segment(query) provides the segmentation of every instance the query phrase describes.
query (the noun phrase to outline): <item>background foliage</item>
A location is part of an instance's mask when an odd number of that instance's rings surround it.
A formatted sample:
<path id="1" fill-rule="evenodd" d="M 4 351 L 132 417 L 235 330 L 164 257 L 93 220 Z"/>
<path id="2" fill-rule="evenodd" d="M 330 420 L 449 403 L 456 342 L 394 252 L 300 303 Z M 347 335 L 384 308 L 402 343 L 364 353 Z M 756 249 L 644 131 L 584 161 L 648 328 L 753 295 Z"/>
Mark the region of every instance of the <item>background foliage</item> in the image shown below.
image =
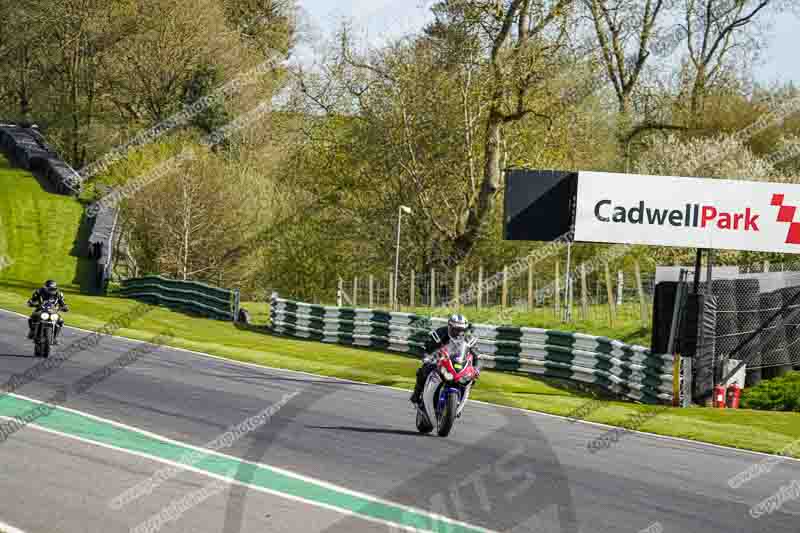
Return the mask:
<path id="1" fill-rule="evenodd" d="M 338 278 L 384 274 L 393 267 L 397 209 L 402 203 L 415 211 L 405 220 L 401 271 L 484 267 L 489 275 L 543 244 L 502 241 L 503 169 L 517 167 L 794 181 L 798 174 L 798 157 L 768 158 L 798 143 L 800 116 L 788 114 L 750 138 L 733 135 L 799 94 L 793 86 L 761 87 L 752 77 L 768 16 L 782 15 L 787 3 L 746 0 L 639 1 L 621 0 L 446 0 L 433 3 L 431 23 L 417 32 L 372 48 L 354 38 L 354 29 L 345 24 L 313 62 L 290 60 L 301 36 L 298 6 L 291 0 L 32 0 L 22 3 L 0 2 L 0 117 L 38 123 L 73 167 L 82 167 L 241 74 L 267 62 L 270 68 L 200 113 L 191 122 L 130 153 L 106 172 L 90 179 L 82 199 L 86 203 L 146 174 L 188 148 L 198 156 L 125 199 L 119 275 L 155 273 L 241 287 L 246 298 L 261 298 L 268 289 L 309 301 L 332 301 Z M 689 250 L 633 247 L 618 263 L 639 260 L 643 268 L 693 261 Z M 200 139 L 266 101 L 270 111 L 210 149 Z M 781 258 L 762 254 L 723 253 L 717 259 L 728 263 Z M 537 263 L 535 274 L 549 280 L 562 254 Z M 602 245 L 575 245 L 576 263 L 605 251 Z"/>

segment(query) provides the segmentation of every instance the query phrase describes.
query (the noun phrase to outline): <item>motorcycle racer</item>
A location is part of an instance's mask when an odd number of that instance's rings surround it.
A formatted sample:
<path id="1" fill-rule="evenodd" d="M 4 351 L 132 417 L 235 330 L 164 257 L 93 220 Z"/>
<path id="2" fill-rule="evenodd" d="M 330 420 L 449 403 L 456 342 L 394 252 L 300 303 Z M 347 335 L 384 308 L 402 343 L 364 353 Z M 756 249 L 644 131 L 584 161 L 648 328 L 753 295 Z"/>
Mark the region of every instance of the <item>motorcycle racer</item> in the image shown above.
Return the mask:
<path id="1" fill-rule="evenodd" d="M 40 311 L 45 303 L 54 303 L 60 311 L 66 312 L 70 311 L 59 288 L 54 280 L 47 280 L 42 287 L 36 290 L 28 301 L 27 306 L 36 308 L 28 320 L 29 329 L 28 338 L 32 340 L 34 333 L 34 328 L 36 323 L 39 319 Z M 62 319 L 59 318 L 55 332 L 54 344 L 58 344 L 58 338 L 64 323 Z"/>
<path id="2" fill-rule="evenodd" d="M 467 320 L 462 314 L 453 314 L 449 319 L 447 325 L 431 331 L 428 339 L 425 345 L 422 365 L 417 371 L 415 388 L 410 400 L 415 405 L 420 403 L 423 388 L 430 372 L 436 368 L 436 352 L 441 348 L 446 345 L 453 339 L 466 335 L 469 325 Z M 472 351 L 474 367 L 479 377 L 480 369 L 480 362 L 479 355 Z"/>

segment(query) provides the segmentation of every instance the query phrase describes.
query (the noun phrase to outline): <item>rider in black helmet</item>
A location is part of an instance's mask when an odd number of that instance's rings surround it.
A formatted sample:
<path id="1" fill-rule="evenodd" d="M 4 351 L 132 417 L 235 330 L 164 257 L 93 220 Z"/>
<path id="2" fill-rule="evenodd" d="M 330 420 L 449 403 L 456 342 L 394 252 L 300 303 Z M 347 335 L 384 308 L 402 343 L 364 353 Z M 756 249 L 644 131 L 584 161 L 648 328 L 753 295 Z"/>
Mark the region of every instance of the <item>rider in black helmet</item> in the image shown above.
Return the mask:
<path id="1" fill-rule="evenodd" d="M 34 327 L 39 318 L 40 311 L 44 304 L 48 302 L 55 303 L 59 310 L 65 312 L 70 311 L 59 288 L 54 280 L 47 280 L 42 287 L 35 291 L 27 303 L 27 305 L 36 309 L 28 320 L 29 328 L 28 338 L 32 340 L 34 333 Z M 54 344 L 58 344 L 58 338 L 64 322 L 59 318 L 55 332 L 54 339 Z"/>
<path id="2" fill-rule="evenodd" d="M 414 391 L 410 399 L 412 403 L 417 404 L 421 401 L 421 397 L 424 386 L 430 372 L 436 368 L 436 363 L 434 355 L 441 347 L 445 346 L 453 339 L 465 335 L 469 327 L 469 323 L 463 315 L 455 314 L 449 318 L 447 326 L 444 326 L 430 332 L 430 337 L 426 342 L 424 350 L 423 363 L 417 373 L 417 379 Z M 479 372 L 480 368 L 478 354 L 473 352 L 475 370 Z"/>

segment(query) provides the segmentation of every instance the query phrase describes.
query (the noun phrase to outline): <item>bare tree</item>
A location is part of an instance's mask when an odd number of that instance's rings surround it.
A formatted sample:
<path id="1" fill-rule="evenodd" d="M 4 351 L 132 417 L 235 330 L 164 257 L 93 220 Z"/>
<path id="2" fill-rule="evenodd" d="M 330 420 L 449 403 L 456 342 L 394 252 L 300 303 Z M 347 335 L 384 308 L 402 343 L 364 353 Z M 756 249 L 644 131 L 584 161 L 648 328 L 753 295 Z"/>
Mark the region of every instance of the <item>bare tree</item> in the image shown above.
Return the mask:
<path id="1" fill-rule="evenodd" d="M 484 165 L 482 179 L 478 188 L 470 199 L 463 231 L 455 240 L 456 253 L 463 256 L 467 255 L 476 242 L 482 227 L 493 210 L 500 186 L 503 128 L 507 125 L 518 121 L 535 112 L 528 104 L 529 93 L 547 79 L 549 73 L 542 72 L 541 63 L 547 54 L 557 54 L 557 50 L 565 44 L 567 12 L 573 0 L 514 0 L 507 2 L 498 1 L 492 2 L 475 2 L 482 28 L 490 42 L 488 64 L 494 89 L 487 100 L 488 114 L 484 144 Z M 556 37 L 546 42 L 545 36 L 558 25 Z M 517 32 L 513 31 L 516 22 Z"/>
<path id="2" fill-rule="evenodd" d="M 737 37 L 743 34 L 752 23 L 757 15 L 770 5 L 771 0 L 684 0 L 684 27 L 690 60 L 694 70 L 694 80 L 691 87 L 690 110 L 693 120 L 700 116 L 704 97 L 710 85 L 714 83 L 718 76 L 723 73 L 726 62 L 734 49 L 743 43 L 737 41 Z"/>
<path id="3" fill-rule="evenodd" d="M 626 117 L 630 114 L 632 96 L 650 54 L 651 43 L 659 16 L 665 11 L 665 0 L 645 0 L 643 7 L 641 0 L 583 0 L 589 10 L 608 77 L 613 85 L 617 99 L 619 112 Z M 635 53 L 629 55 L 631 48 Z"/>

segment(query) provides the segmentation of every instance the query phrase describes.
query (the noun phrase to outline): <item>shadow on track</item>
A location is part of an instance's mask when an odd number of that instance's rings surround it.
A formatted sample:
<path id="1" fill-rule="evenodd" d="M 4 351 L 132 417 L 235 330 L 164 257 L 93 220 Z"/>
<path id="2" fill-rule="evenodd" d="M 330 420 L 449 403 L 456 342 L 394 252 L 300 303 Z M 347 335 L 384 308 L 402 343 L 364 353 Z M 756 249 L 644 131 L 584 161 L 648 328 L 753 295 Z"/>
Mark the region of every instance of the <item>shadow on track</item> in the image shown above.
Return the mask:
<path id="1" fill-rule="evenodd" d="M 388 428 L 349 427 L 347 426 L 305 426 L 306 428 L 313 429 L 317 429 L 341 431 L 346 431 L 363 433 L 386 434 L 402 435 L 407 436 L 426 437 L 428 436 L 422 434 L 417 431 L 403 430 L 399 430 Z"/>

